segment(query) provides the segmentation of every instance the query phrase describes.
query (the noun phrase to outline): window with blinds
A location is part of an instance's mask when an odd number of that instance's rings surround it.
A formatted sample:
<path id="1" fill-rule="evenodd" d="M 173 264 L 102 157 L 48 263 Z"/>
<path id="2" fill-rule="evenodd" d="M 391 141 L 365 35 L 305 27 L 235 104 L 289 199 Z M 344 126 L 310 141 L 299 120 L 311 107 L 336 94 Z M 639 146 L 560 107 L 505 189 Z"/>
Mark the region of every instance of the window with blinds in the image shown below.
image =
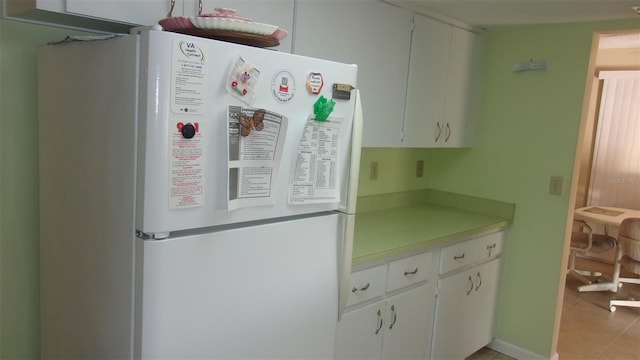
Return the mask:
<path id="1" fill-rule="evenodd" d="M 601 97 L 591 174 L 588 199 L 589 205 L 609 206 L 640 210 L 640 71 L 601 71 L 598 76 L 603 82 L 603 88 Z"/>

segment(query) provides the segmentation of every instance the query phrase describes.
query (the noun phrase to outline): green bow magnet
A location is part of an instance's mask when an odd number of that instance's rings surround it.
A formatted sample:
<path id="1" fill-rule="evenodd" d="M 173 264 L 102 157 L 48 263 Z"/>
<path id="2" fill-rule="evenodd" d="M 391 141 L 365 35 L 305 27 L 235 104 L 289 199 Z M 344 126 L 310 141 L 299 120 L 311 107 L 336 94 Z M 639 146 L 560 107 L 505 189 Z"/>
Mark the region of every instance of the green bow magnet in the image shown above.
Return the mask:
<path id="1" fill-rule="evenodd" d="M 326 121 L 329 116 L 333 110 L 335 105 L 335 101 L 331 100 L 327 100 L 324 96 L 320 96 L 314 104 L 314 113 L 316 121 Z"/>

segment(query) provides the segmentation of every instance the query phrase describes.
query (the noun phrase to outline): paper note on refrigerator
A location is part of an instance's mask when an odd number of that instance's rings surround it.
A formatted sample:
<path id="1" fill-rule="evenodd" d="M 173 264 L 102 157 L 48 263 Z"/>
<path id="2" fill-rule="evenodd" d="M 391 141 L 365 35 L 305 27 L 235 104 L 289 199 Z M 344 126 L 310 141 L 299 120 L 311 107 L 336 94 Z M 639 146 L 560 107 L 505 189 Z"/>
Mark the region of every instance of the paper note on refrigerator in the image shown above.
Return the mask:
<path id="1" fill-rule="evenodd" d="M 231 211 L 239 208 L 271 205 L 275 203 L 272 192 L 272 186 L 277 176 L 286 135 L 288 119 L 284 116 L 264 109 L 248 108 L 237 106 L 229 106 L 227 114 L 228 134 L 228 210 Z"/>
<path id="2" fill-rule="evenodd" d="M 330 117 L 325 121 L 321 122 L 310 116 L 307 122 L 299 145 L 295 168 L 293 172 L 289 192 L 289 204 L 298 204 L 332 202 L 339 201 L 338 163 L 340 126 L 341 118 Z"/>

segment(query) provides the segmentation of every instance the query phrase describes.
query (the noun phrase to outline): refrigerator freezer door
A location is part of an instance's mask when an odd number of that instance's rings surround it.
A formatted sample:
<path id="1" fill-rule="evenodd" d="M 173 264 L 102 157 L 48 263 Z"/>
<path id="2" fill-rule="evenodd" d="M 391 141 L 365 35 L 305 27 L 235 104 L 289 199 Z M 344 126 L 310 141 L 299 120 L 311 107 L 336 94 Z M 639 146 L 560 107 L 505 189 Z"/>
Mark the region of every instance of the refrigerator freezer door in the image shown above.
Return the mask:
<path id="1" fill-rule="evenodd" d="M 336 139 L 321 142 L 313 156 L 327 161 L 315 167 L 296 167 L 305 156 L 299 155 L 299 147 L 309 116 L 314 115 L 314 104 L 321 95 L 330 100 L 334 83 L 356 86 L 357 66 L 343 64 L 285 53 L 159 31 L 143 31 L 140 35 L 141 70 L 138 185 L 136 225 L 138 230 L 147 233 L 160 233 L 256 220 L 344 209 L 348 191 L 351 160 L 353 118 L 355 109 L 355 91 L 350 91 L 351 99 L 337 99 L 329 119 L 330 123 L 338 124 L 339 133 Z M 275 162 L 275 169 L 263 176 L 264 167 L 257 167 L 261 175 L 243 177 L 238 181 L 250 200 L 252 190 L 259 189 L 255 198 L 265 204 L 230 210 L 227 202 L 229 163 L 227 119 L 229 105 L 266 110 L 287 117 L 287 130 L 277 142 L 283 144 L 281 160 Z M 327 202 L 290 204 L 288 196 L 292 179 L 308 171 L 317 175 L 313 179 L 330 179 L 316 184 L 336 186 L 336 198 Z M 258 70 L 259 75 L 254 83 L 255 97 L 252 105 L 248 105 L 226 89 L 230 84 L 242 81 L 229 81 L 228 74 L 240 58 Z M 195 137 L 183 140 L 180 128 L 189 123 L 195 126 Z M 331 151 L 320 155 L 321 146 Z M 256 160 L 265 152 L 255 151 Z M 252 73 L 249 79 L 256 79 L 257 73 Z M 181 147 L 185 144 L 191 148 L 185 150 Z M 353 164 L 357 172 L 360 164 Z M 185 60 L 185 54 L 192 55 Z M 329 159 L 335 154 L 336 160 Z"/>
<path id="2" fill-rule="evenodd" d="M 171 239 L 151 241 L 138 240 L 138 272 L 142 278 L 136 305 L 136 358 L 240 358 L 301 359 L 305 358 L 328 359 L 333 357 L 338 308 L 337 259 L 337 248 L 342 232 L 339 213 L 315 217 Z"/>

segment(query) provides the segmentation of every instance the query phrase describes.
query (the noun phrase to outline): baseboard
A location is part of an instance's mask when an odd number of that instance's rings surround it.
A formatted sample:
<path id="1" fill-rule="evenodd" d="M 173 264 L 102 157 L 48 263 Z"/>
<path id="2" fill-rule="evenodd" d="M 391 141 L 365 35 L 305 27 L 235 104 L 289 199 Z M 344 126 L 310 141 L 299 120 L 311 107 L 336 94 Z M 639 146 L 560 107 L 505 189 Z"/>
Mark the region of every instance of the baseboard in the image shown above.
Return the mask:
<path id="1" fill-rule="evenodd" d="M 488 347 L 494 350 L 519 360 L 559 360 L 559 357 L 557 353 L 549 358 L 530 351 L 517 346 L 502 340 L 498 339 L 494 339 L 494 341 L 489 344 Z"/>

